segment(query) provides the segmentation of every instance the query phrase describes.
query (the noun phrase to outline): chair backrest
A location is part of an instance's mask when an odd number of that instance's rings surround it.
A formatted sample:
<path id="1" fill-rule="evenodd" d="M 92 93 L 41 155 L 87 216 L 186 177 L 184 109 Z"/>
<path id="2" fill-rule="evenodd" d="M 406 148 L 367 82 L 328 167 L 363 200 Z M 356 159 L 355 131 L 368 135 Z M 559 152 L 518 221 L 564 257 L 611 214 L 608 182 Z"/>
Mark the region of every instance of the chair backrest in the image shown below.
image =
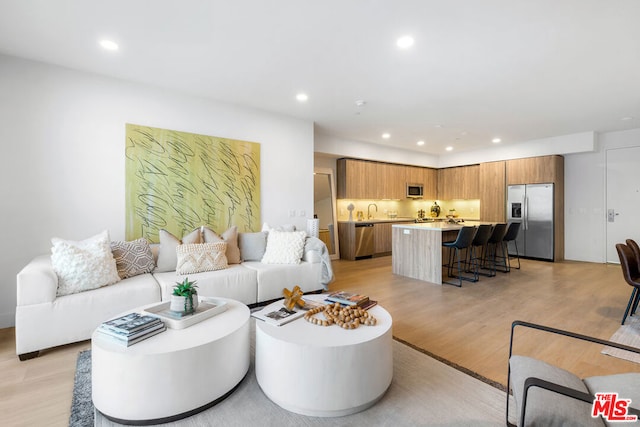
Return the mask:
<path id="1" fill-rule="evenodd" d="M 499 223 L 494 226 L 493 231 L 488 241 L 490 243 L 498 243 L 502 241 L 504 236 L 505 235 L 507 226 L 506 223 Z"/>
<path id="2" fill-rule="evenodd" d="M 521 223 L 519 222 L 514 222 L 510 223 L 506 232 L 504 236 L 503 240 L 508 242 L 516 239 L 520 228 Z"/>
<path id="3" fill-rule="evenodd" d="M 640 273 L 637 259 L 631 248 L 624 244 L 620 243 L 615 245 L 621 264 L 623 276 L 627 283 L 632 286 L 640 287 Z"/>
<path id="4" fill-rule="evenodd" d="M 492 226 L 487 224 L 479 225 L 476 233 L 472 243 L 473 246 L 484 246 L 487 242 L 492 232 Z"/>
<path id="5" fill-rule="evenodd" d="M 640 269 L 640 248 L 636 242 L 632 239 L 627 239 L 626 242 L 627 246 L 630 247 L 634 254 L 638 263 Z"/>
<path id="6" fill-rule="evenodd" d="M 466 248 L 470 246 L 474 238 L 477 229 L 473 226 L 464 226 L 460 229 L 455 241 L 453 245 L 459 249 Z"/>

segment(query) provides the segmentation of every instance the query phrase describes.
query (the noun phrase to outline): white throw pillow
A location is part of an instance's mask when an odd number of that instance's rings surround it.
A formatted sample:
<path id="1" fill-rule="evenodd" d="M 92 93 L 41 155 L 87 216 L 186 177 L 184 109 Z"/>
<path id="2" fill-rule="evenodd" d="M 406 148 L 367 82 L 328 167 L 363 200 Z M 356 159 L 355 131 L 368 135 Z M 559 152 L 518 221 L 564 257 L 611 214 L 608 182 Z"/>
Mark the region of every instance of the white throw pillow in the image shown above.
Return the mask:
<path id="1" fill-rule="evenodd" d="M 58 283 L 57 295 L 61 296 L 94 289 L 115 283 L 120 280 L 115 260 L 111 251 L 108 230 L 97 235 L 81 241 L 73 241 L 56 238 L 52 238 L 52 266 L 59 278 Z"/>
<path id="2" fill-rule="evenodd" d="M 267 264 L 299 264 L 303 255 L 306 233 L 305 231 L 299 231 L 287 232 L 272 230 L 268 233 L 266 250 L 261 262 Z"/>
<path id="3" fill-rule="evenodd" d="M 181 244 L 176 248 L 177 256 L 177 262 L 176 273 L 182 275 L 224 269 L 228 267 L 227 259 L 225 255 L 227 244 L 226 242 L 218 242 L 214 243 L 190 244 Z"/>

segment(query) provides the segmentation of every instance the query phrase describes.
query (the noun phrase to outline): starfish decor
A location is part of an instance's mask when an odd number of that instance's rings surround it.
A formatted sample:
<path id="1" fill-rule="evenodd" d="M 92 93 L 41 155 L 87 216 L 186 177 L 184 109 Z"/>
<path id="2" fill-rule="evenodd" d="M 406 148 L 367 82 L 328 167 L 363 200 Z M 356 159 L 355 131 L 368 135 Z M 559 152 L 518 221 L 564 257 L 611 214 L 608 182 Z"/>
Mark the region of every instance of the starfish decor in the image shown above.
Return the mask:
<path id="1" fill-rule="evenodd" d="M 283 289 L 283 293 L 285 298 L 284 301 L 284 305 L 288 310 L 292 310 L 296 304 L 302 308 L 305 304 L 304 300 L 302 299 L 303 293 L 300 288 L 297 284 L 291 291 L 286 288 Z"/>

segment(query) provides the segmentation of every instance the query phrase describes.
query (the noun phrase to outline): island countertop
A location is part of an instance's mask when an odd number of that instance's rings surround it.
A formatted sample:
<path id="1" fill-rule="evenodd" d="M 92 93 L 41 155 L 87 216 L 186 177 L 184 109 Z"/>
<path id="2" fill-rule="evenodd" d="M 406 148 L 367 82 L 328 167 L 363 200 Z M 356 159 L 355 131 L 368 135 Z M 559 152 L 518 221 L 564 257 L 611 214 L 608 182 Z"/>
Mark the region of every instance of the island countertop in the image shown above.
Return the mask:
<path id="1" fill-rule="evenodd" d="M 467 221 L 458 223 L 440 222 L 392 224 L 392 273 L 437 284 L 442 284 L 442 273 L 443 265 L 448 258 L 448 252 L 443 253 L 442 242 L 444 237 L 448 240 L 455 240 L 458 230 L 465 226 L 478 226 L 484 224 L 496 224 L 492 222 L 472 221 Z"/>

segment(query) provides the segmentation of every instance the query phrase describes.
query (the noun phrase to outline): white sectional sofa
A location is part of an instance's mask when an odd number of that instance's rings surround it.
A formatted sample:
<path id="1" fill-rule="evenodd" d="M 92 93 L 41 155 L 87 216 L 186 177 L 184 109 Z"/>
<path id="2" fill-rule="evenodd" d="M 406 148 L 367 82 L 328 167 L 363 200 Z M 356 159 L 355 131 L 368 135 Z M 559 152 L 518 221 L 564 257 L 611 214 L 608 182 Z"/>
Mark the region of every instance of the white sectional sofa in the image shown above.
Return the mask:
<path id="1" fill-rule="evenodd" d="M 50 255 L 38 256 L 26 265 L 17 275 L 16 340 L 16 352 L 22 361 L 37 356 L 40 350 L 89 339 L 97 326 L 104 321 L 132 308 L 169 299 L 174 285 L 186 277 L 197 282 L 199 295 L 232 298 L 248 305 L 255 305 L 282 297 L 283 288 L 292 288 L 297 284 L 305 293 L 326 290 L 329 283 L 333 278 L 329 256 L 325 245 L 318 239 L 309 236 L 305 241 L 303 254 L 299 263 L 291 264 L 264 263 L 256 260 L 243 261 L 238 264 L 230 264 L 224 269 L 181 275 L 174 271 L 155 271 L 122 279 L 116 283 L 91 290 L 61 296 L 57 294 L 59 277 L 54 270 Z M 158 262 L 158 245 L 154 245 L 154 259 Z"/>

